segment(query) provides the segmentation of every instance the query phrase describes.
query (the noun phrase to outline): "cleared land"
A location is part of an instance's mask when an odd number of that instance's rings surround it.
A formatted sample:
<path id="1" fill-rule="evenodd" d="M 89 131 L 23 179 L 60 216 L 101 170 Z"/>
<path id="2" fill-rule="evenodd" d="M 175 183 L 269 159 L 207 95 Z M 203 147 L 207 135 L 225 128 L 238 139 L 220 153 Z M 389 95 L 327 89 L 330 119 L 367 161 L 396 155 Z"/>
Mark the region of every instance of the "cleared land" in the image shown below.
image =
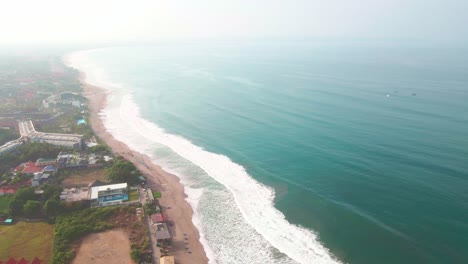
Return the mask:
<path id="1" fill-rule="evenodd" d="M 130 257 L 130 242 L 127 235 L 123 229 L 117 229 L 95 234 L 91 234 L 85 237 L 82 241 L 75 258 L 72 263 L 75 264 L 87 264 L 91 263 L 98 264 L 109 264 L 107 263 L 123 264 L 134 263 Z"/>
<path id="2" fill-rule="evenodd" d="M 100 168 L 102 169 L 92 169 L 78 170 L 74 172 L 69 176 L 68 176 L 64 179 L 63 184 L 66 187 L 85 186 L 92 182 L 96 180 L 107 182 L 108 180 L 106 177 L 106 173 L 105 169 Z"/>
<path id="3" fill-rule="evenodd" d="M 33 260 L 36 256 L 44 262 L 41 263 L 49 263 L 52 255 L 54 235 L 54 225 L 40 222 L 38 223 L 30 223 L 20 222 L 13 225 L 0 225 L 0 260 L 6 260 L 10 257 L 14 257 L 17 260 L 23 257 L 29 260 Z"/>

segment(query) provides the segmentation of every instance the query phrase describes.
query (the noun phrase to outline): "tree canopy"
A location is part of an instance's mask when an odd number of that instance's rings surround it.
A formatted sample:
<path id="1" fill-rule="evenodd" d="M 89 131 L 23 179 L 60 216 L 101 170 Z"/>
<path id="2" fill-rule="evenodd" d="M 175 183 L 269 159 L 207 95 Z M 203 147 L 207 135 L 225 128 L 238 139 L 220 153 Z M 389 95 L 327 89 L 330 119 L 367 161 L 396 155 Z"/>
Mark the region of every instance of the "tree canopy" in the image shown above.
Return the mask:
<path id="1" fill-rule="evenodd" d="M 139 176 L 139 174 L 135 166 L 129 161 L 120 159 L 115 162 L 114 163 L 108 170 L 107 172 L 107 176 L 110 181 L 114 183 L 121 183 L 125 182 L 129 184 L 130 185 L 134 185 L 139 183 L 138 174 Z"/>

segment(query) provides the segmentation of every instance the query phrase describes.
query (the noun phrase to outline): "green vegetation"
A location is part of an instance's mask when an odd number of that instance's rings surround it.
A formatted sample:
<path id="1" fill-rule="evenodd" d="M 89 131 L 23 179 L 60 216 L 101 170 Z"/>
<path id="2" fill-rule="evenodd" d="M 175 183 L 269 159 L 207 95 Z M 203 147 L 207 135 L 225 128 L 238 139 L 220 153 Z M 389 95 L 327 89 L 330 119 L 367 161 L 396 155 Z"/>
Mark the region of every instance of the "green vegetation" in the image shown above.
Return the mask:
<path id="1" fill-rule="evenodd" d="M 88 152 L 93 153 L 101 153 L 110 154 L 112 153 L 111 149 L 107 146 L 102 144 L 101 144 L 88 148 Z"/>
<path id="2" fill-rule="evenodd" d="M 88 234 L 100 232 L 112 229 L 116 225 L 122 227 L 131 228 L 131 234 L 135 236 L 129 239 L 134 242 L 132 248 L 147 252 L 149 247 L 145 241 L 147 241 L 145 234 L 145 225 L 140 221 L 136 221 L 135 206 L 120 206 L 118 207 L 89 208 L 57 217 L 55 225 L 55 233 L 54 250 L 52 260 L 52 264 L 66 264 L 71 262 L 75 255 L 73 245 L 80 239 Z"/>
<path id="3" fill-rule="evenodd" d="M 156 191 L 152 191 L 153 196 L 156 200 L 157 199 L 161 198 L 162 195 L 161 192 Z"/>
<path id="4" fill-rule="evenodd" d="M 23 257 L 31 261 L 32 260 L 37 257 L 43 261 L 42 263 L 49 263 L 51 259 L 54 239 L 54 225 L 40 222 L 36 223 L 30 223 L 20 222 L 13 225 L 0 225 L 0 260 L 7 260 L 9 257 L 13 257 L 18 260 Z"/>
<path id="5" fill-rule="evenodd" d="M 139 200 L 139 195 L 138 190 L 132 190 L 128 193 L 129 199 L 129 201 L 134 201 Z"/>
<path id="6" fill-rule="evenodd" d="M 129 184 L 130 185 L 135 185 L 139 183 L 139 180 L 138 175 L 141 175 L 140 174 L 134 165 L 129 161 L 121 159 L 117 159 L 113 164 L 108 170 L 107 173 L 107 178 L 113 183 L 121 183 L 125 182 Z"/>
<path id="7" fill-rule="evenodd" d="M 19 138 L 19 134 L 16 133 L 16 131 L 9 129 L 0 129 L 0 145 L 2 145 L 9 141 Z"/>
<path id="8" fill-rule="evenodd" d="M 137 263 L 152 263 L 152 257 L 151 252 L 150 245 L 146 231 L 146 226 L 143 221 L 137 221 L 132 223 L 130 239 L 131 243 L 131 250 L 130 254 L 132 259 Z"/>
<path id="9" fill-rule="evenodd" d="M 63 264 L 70 263 L 74 257 L 74 251 L 70 248 L 73 242 L 86 235 L 92 233 L 100 232 L 111 229 L 113 226 L 105 221 L 120 211 L 122 207 L 104 207 L 102 208 L 90 208 L 86 209 L 66 215 L 57 217 L 56 222 L 54 249 L 52 261 L 53 264 Z"/>
<path id="10" fill-rule="evenodd" d="M 0 196 L 0 215 L 8 215 L 9 213 L 9 205 L 14 196 L 11 195 L 8 195 L 4 196 Z"/>
<path id="11" fill-rule="evenodd" d="M 155 206 L 149 203 L 145 203 L 145 206 L 144 204 L 145 211 L 147 215 L 151 215 L 157 212 Z"/>
<path id="12" fill-rule="evenodd" d="M 0 173 L 3 174 L 9 169 L 18 165 L 19 161 L 35 161 L 39 158 L 45 158 L 56 157 L 60 151 L 64 150 L 64 148 L 44 143 L 29 143 L 21 145 L 16 152 L 8 153 L 0 156 Z M 6 177 L 3 178 L 6 179 Z"/>
<path id="13" fill-rule="evenodd" d="M 136 262 L 139 263 L 141 256 L 141 251 L 137 249 L 132 249 L 131 251 L 131 255 L 130 253 L 132 259 Z"/>
<path id="14" fill-rule="evenodd" d="M 88 119 L 88 115 L 88 114 L 81 114 L 81 108 L 71 108 L 66 111 L 59 117 L 54 120 L 54 121 L 47 124 L 38 125 L 36 130 L 40 131 L 54 133 L 62 133 L 79 134 L 84 135 L 85 138 L 88 139 L 95 135 L 88 121 L 88 120 L 86 124 L 77 124 L 77 120 L 82 119 Z M 80 97 L 79 100 L 83 102 L 87 100 L 83 97 Z"/>
<path id="15" fill-rule="evenodd" d="M 62 190 L 61 186 L 49 185 L 45 185 L 41 187 L 43 191 L 42 195 L 37 195 L 32 187 L 28 187 L 19 189 L 16 194 L 8 196 L 10 198 L 4 198 L 3 204 L 8 204 L 7 206 L 9 210 L 6 213 L 13 216 L 42 217 L 47 217 L 52 220 L 58 213 L 70 211 L 70 207 L 66 204 L 60 201 L 59 197 Z"/>

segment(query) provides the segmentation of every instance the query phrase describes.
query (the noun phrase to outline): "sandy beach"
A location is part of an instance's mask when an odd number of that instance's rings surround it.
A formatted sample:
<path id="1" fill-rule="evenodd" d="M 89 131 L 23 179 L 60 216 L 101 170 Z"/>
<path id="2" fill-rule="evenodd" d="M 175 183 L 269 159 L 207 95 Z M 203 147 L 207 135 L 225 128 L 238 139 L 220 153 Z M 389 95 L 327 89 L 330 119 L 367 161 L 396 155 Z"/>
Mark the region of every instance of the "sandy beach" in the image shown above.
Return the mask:
<path id="1" fill-rule="evenodd" d="M 199 240 L 199 233 L 192 221 L 193 210 L 185 200 L 184 188 L 177 177 L 162 170 L 160 166 L 152 163 L 149 157 L 140 153 L 131 150 L 128 146 L 114 138 L 111 134 L 107 132 L 98 114 L 106 106 L 106 91 L 102 88 L 90 85 L 85 82 L 84 74 L 82 72 L 80 80 L 84 88 L 83 94 L 89 101 L 90 120 L 91 125 L 97 136 L 105 142 L 116 153 L 131 161 L 147 178 L 151 188 L 162 192 L 162 197 L 159 201 L 163 208 L 163 212 L 167 217 L 168 221 L 175 222 L 170 232 L 173 236 L 173 249 L 175 257 L 177 263 L 207 263 L 208 259 L 202 245 Z M 188 241 L 189 250 L 186 250 L 183 243 Z"/>

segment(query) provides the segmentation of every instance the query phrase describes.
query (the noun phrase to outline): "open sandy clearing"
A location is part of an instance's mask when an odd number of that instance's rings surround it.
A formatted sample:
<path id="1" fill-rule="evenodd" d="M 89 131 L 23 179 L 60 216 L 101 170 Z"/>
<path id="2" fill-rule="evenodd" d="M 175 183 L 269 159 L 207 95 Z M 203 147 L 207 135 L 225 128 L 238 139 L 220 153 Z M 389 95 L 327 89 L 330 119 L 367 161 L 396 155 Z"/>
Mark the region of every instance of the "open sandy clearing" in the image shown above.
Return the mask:
<path id="1" fill-rule="evenodd" d="M 130 243 L 127 235 L 124 230 L 118 229 L 95 234 L 91 234 L 85 237 L 82 241 L 75 258 L 72 263 L 75 264 L 87 264 L 91 263 L 98 264 L 106 264 L 110 263 L 121 264 L 135 263 L 131 260 L 130 253 Z"/>

